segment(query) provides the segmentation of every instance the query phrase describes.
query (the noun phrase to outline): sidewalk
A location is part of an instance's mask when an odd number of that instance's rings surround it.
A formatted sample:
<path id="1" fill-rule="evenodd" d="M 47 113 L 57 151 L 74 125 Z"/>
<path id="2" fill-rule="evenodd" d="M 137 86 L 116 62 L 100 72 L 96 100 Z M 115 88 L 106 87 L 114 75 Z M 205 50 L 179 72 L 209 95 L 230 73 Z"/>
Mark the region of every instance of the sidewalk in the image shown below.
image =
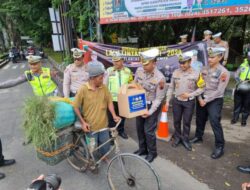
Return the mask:
<path id="1" fill-rule="evenodd" d="M 248 166 L 250 163 L 249 153 L 250 145 L 249 140 L 250 138 L 249 119 L 247 127 L 241 127 L 239 122 L 235 125 L 230 125 L 232 107 L 230 105 L 226 105 L 223 111 L 222 122 L 226 142 L 225 147 L 225 153 L 223 157 L 217 160 L 210 159 L 210 155 L 214 147 L 214 136 L 210 124 L 207 124 L 202 144 L 197 144 L 193 145 L 193 152 L 186 151 L 182 145 L 181 145 L 176 148 L 171 147 L 171 142 L 157 141 L 158 153 L 162 158 L 168 160 L 180 168 L 182 168 L 197 180 L 208 185 L 211 189 L 220 190 L 238 190 L 243 182 L 250 181 L 250 175 L 241 173 L 236 170 L 236 165 L 244 165 Z M 135 120 L 131 119 L 126 121 L 126 130 L 130 136 L 137 141 L 135 124 Z M 168 114 L 170 132 L 173 132 L 172 115 L 171 109 Z M 195 115 L 193 118 L 190 137 L 194 137 L 195 125 Z M 174 169 L 171 174 L 171 175 L 175 176 Z M 157 158 L 154 162 L 160 162 Z M 179 176 L 180 179 L 185 178 Z M 170 179 L 169 176 L 165 179 Z M 161 166 L 165 168 L 165 165 Z M 198 187 L 197 190 L 201 190 Z"/>

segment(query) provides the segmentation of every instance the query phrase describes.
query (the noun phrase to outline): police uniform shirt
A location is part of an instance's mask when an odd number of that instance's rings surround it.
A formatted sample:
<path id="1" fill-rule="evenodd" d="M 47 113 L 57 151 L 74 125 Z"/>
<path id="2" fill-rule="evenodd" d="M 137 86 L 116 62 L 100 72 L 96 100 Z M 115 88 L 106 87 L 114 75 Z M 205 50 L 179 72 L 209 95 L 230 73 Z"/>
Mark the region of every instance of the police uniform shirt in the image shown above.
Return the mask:
<path id="1" fill-rule="evenodd" d="M 87 82 L 89 78 L 89 74 L 86 71 L 86 65 L 84 65 L 80 67 L 75 66 L 75 64 L 71 64 L 67 66 L 64 72 L 63 88 L 63 92 L 65 97 L 69 97 L 70 93 L 70 92 L 75 93 L 76 93 L 78 89 L 79 89 L 81 85 L 86 83 Z"/>
<path id="2" fill-rule="evenodd" d="M 205 41 L 207 45 L 207 47 L 213 47 L 214 45 L 214 41 L 213 40 L 209 40 L 203 39 L 204 43 Z"/>
<path id="3" fill-rule="evenodd" d="M 189 99 L 182 99 L 180 96 L 184 93 L 188 93 L 190 96 L 189 100 L 194 99 L 196 95 L 197 96 L 203 93 L 204 89 L 204 82 L 203 80 L 203 84 L 197 84 L 200 78 L 200 74 L 192 68 L 190 68 L 190 69 L 186 71 L 182 71 L 181 69 L 176 69 L 173 73 L 172 79 L 167 93 L 167 102 L 168 104 L 170 100 L 173 94 L 174 94 L 177 99 L 181 101 L 186 101 Z"/>
<path id="4" fill-rule="evenodd" d="M 212 47 L 222 47 L 226 49 L 224 56 L 224 60 L 227 60 L 228 59 L 229 51 L 229 46 L 227 41 L 224 41 L 222 40 L 218 43 L 214 43 L 213 42 Z"/>
<path id="5" fill-rule="evenodd" d="M 206 85 L 205 88 L 203 96 L 204 96 L 204 101 L 207 103 L 212 101 L 217 98 L 222 98 L 224 95 L 225 90 L 229 81 L 230 75 L 230 74 L 225 67 L 219 64 L 215 69 L 211 69 L 209 66 L 203 67 L 202 71 L 201 72 Z"/>
<path id="6" fill-rule="evenodd" d="M 162 102 L 163 98 L 164 100 L 166 90 L 165 79 L 164 75 L 156 68 L 155 69 L 152 73 L 146 73 L 142 67 L 139 67 L 136 72 L 134 81 L 137 83 L 138 83 L 145 89 L 146 93 L 146 98 L 148 102 L 152 103 L 152 105 L 150 109 L 149 110 L 149 114 L 152 115 L 158 108 Z"/>

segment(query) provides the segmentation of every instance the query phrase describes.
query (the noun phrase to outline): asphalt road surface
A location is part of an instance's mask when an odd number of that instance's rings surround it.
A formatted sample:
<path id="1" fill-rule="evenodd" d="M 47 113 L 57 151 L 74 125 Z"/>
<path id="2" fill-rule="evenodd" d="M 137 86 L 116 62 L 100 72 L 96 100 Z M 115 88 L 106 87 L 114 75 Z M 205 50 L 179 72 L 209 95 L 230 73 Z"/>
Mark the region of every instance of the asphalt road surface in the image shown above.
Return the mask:
<path id="1" fill-rule="evenodd" d="M 76 171 L 65 161 L 62 162 L 55 166 L 49 166 L 36 158 L 36 154 L 32 145 L 23 146 L 24 136 L 21 126 L 22 120 L 22 110 L 23 104 L 26 98 L 33 95 L 31 89 L 28 83 L 26 83 L 13 88 L 0 90 L 0 123 L 0 134 L 3 145 L 3 152 L 6 159 L 11 158 L 15 158 L 17 163 L 12 166 L 0 168 L 0 172 L 4 172 L 6 174 L 6 178 L 0 181 L 0 190 L 18 190 L 27 188 L 31 181 L 33 179 L 42 174 L 57 173 L 62 179 L 62 186 L 63 190 L 104 190 L 109 189 L 106 175 L 107 167 L 107 163 L 102 163 L 98 174 L 94 174 L 90 172 L 80 173 Z M 159 157 L 151 164 L 160 177 L 161 185 L 163 190 L 181 190 L 185 189 L 192 190 L 207 190 L 209 189 L 207 185 L 200 182 L 194 178 L 188 173 L 170 161 Z M 1 82 L 7 79 L 14 78 L 21 74 L 28 68 L 27 62 L 20 62 L 16 64 L 9 63 L 0 69 L 0 82 Z M 135 141 L 130 138 L 126 140 L 119 139 L 122 152 L 132 152 L 137 149 L 137 145 Z M 133 129 L 136 126 L 127 126 Z"/>

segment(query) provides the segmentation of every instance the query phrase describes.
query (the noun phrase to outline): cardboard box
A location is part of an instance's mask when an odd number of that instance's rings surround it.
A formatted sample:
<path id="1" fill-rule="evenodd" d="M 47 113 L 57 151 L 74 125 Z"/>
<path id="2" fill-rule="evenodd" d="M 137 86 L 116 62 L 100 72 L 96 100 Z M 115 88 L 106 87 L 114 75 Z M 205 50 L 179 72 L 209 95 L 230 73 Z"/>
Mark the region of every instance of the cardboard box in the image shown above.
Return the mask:
<path id="1" fill-rule="evenodd" d="M 118 94 L 118 101 L 119 115 L 126 118 L 131 118 L 143 115 L 143 114 L 147 113 L 147 107 L 145 90 L 139 85 L 137 84 L 129 84 L 121 86 L 121 87 Z"/>

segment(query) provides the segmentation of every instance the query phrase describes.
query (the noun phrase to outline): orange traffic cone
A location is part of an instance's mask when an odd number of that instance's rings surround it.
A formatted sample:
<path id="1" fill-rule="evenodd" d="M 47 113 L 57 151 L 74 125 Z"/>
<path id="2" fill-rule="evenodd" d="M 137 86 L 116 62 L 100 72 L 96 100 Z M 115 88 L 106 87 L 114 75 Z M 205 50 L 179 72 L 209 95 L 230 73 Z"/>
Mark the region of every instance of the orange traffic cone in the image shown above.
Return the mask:
<path id="1" fill-rule="evenodd" d="M 160 120 L 157 131 L 157 139 L 163 140 L 166 141 L 170 141 L 171 137 L 170 133 L 169 132 L 168 120 L 167 113 L 167 109 L 166 105 L 163 105 L 162 110 L 162 112 Z"/>

